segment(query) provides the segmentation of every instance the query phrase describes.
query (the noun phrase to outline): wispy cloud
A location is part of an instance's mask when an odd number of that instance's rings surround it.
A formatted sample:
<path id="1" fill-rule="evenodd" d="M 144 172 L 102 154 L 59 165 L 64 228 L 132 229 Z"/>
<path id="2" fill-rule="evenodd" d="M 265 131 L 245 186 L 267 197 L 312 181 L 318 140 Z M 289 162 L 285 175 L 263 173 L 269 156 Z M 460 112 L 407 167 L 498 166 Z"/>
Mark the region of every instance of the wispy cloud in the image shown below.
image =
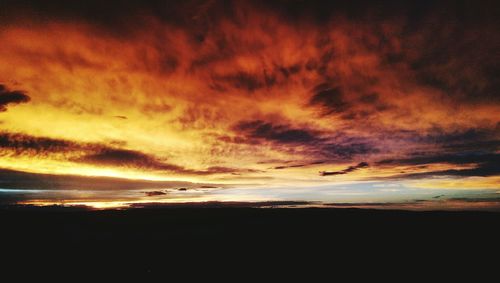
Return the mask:
<path id="1" fill-rule="evenodd" d="M 349 173 L 357 170 L 363 168 L 369 167 L 369 164 L 366 162 L 362 162 L 356 165 L 347 167 L 346 169 L 339 171 L 321 171 L 320 174 L 322 176 L 341 175 Z"/>

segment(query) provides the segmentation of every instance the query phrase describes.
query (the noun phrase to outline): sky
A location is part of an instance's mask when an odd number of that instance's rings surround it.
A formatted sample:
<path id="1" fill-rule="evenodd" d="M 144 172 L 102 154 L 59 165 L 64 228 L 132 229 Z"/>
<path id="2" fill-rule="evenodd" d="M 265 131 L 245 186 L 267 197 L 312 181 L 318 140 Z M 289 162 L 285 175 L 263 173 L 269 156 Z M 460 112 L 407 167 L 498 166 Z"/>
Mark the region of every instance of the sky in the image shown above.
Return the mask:
<path id="1" fill-rule="evenodd" d="M 320 205 L 390 207 L 429 209 L 500 209 L 500 84 L 499 71 L 500 53 L 500 5 L 495 1 L 205 1 L 19 1 L 1 0 L 0 5 L 0 203 L 86 205 L 97 207 L 121 207 L 133 204 L 214 201 L 239 202 L 304 202 Z"/>

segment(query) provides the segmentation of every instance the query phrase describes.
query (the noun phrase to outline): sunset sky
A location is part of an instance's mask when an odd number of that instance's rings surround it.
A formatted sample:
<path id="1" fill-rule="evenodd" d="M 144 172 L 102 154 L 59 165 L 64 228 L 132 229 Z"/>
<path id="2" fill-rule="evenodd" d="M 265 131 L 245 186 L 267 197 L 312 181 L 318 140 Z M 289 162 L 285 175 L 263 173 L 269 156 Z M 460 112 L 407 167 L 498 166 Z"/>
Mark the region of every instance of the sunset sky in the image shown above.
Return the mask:
<path id="1" fill-rule="evenodd" d="M 451 209 L 500 209 L 500 68 L 499 4 L 493 1 L 148 1 L 12 1 L 0 1 L 0 203 L 49 204 L 82 204 L 97 207 L 116 207 L 139 203 L 217 201 L 252 202 L 297 201 L 331 205 L 382 206 L 390 204 L 404 208 Z"/>

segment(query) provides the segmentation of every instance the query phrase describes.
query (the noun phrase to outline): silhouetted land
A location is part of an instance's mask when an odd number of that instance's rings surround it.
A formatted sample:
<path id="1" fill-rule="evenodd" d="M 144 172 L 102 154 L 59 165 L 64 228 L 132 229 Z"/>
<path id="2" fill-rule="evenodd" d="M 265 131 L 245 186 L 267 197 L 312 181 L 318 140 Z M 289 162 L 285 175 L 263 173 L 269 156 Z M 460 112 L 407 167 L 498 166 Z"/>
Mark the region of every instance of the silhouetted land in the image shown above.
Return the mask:
<path id="1" fill-rule="evenodd" d="M 60 208 L 8 207 L 0 209 L 1 241 L 3 245 L 3 257 L 11 265 L 5 270 L 18 267 L 33 268 L 47 272 L 117 272 L 122 273 L 133 272 L 144 273 L 173 272 L 172 266 L 180 266 L 189 269 L 194 266 L 237 266 L 244 261 L 250 261 L 260 268 L 273 268 L 286 262 L 318 260 L 330 266 L 358 266 L 394 264 L 405 265 L 405 260 L 417 257 L 425 258 L 420 264 L 439 266 L 442 262 L 460 264 L 482 260 L 494 264 L 486 258 L 498 256 L 500 212 L 421 212 L 353 209 L 311 208 L 290 209 L 284 208 L 265 209 L 236 206 L 176 206 L 94 211 L 81 208 Z"/>

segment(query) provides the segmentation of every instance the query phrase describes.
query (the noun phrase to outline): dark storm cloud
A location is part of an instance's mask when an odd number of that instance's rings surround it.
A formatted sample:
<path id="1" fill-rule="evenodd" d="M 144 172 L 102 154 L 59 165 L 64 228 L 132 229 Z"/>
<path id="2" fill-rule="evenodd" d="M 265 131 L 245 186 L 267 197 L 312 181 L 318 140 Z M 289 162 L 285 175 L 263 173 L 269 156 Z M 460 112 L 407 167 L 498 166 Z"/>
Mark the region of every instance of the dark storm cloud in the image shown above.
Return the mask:
<path id="1" fill-rule="evenodd" d="M 321 141 L 317 132 L 307 129 L 299 129 L 290 127 L 286 125 L 276 124 L 259 120 L 253 121 L 246 121 L 238 123 L 234 128 L 237 131 L 245 135 L 246 137 L 286 144 L 315 143 Z"/>
<path id="2" fill-rule="evenodd" d="M 369 164 L 366 162 L 361 162 L 356 165 L 347 167 L 346 169 L 339 171 L 322 171 L 319 173 L 321 176 L 340 175 L 346 174 L 357 170 L 363 168 L 369 167 Z"/>
<path id="3" fill-rule="evenodd" d="M 18 90 L 11 90 L 7 89 L 4 85 L 0 84 L 0 112 L 8 111 L 7 110 L 7 105 L 10 104 L 14 104 L 25 103 L 30 101 L 30 97 L 23 92 Z"/>

